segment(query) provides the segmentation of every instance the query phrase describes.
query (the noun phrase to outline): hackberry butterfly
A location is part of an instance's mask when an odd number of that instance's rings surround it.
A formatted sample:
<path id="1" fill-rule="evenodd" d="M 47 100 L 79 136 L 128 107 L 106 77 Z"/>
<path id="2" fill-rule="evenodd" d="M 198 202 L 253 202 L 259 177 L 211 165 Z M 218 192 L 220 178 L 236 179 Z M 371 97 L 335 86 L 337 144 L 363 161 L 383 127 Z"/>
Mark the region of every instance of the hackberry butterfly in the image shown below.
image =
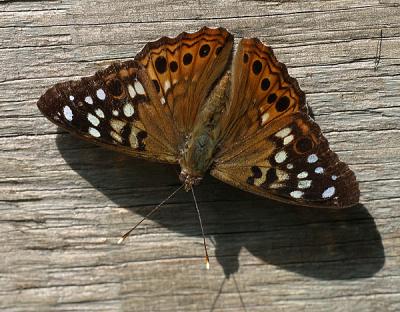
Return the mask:
<path id="1" fill-rule="evenodd" d="M 134 60 L 114 64 L 90 77 L 58 84 L 48 90 L 39 100 L 38 107 L 51 121 L 83 139 L 133 156 L 151 160 L 181 165 L 180 180 L 187 191 L 199 183 L 207 171 L 220 180 L 247 191 L 272 199 L 302 206 L 337 208 L 349 207 L 358 203 L 359 191 L 355 175 L 330 149 L 318 125 L 313 121 L 303 93 L 295 79 L 290 77 L 284 64 L 277 61 L 271 48 L 254 38 L 241 40 L 232 61 L 233 36 L 224 28 L 212 29 L 205 27 L 194 33 L 182 33 L 175 38 L 163 38 L 147 44 Z"/>

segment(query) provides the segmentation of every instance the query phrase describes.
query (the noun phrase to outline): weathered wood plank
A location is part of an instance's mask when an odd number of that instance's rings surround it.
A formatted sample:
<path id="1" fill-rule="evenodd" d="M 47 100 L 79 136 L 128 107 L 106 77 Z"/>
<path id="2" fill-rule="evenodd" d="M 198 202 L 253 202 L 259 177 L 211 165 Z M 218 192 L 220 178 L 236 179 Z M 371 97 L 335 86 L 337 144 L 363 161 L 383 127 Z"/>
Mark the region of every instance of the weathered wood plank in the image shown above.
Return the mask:
<path id="1" fill-rule="evenodd" d="M 248 311 L 284 310 L 331 311 L 335 310 L 400 311 L 400 210 L 400 163 L 400 5 L 397 0 L 261 1 L 175 1 L 171 3 L 158 0 L 112 2 L 101 0 L 87 2 L 86 1 L 0 1 L 0 223 L 0 309 L 14 311 L 243 311 L 238 290 Z M 91 74 L 115 60 L 132 58 L 145 43 L 164 35 L 174 36 L 182 31 L 194 31 L 204 25 L 226 27 L 238 38 L 255 36 L 272 46 L 279 59 L 288 65 L 290 73 L 298 79 L 319 122 L 334 149 L 357 172 L 362 194 L 362 206 L 340 212 L 330 212 L 288 206 L 260 198 L 232 188 L 210 177 L 198 188 L 197 194 L 209 239 L 211 271 L 204 270 L 202 241 L 192 200 L 188 194 L 178 194 L 160 213 L 144 223 L 123 246 L 115 244 L 120 235 L 178 186 L 176 168 L 128 158 L 76 140 L 47 122 L 37 110 L 35 102 L 48 86 L 56 82 Z M 375 72 L 374 64 L 381 28 L 383 32 L 381 60 Z"/>

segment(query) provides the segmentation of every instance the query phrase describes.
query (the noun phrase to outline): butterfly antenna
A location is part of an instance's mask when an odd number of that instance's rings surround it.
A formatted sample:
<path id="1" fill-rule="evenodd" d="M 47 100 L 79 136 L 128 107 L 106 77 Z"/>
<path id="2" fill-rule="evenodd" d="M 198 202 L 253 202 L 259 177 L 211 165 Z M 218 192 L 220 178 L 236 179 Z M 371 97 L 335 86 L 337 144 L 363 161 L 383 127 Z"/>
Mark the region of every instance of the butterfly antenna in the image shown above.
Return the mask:
<path id="1" fill-rule="evenodd" d="M 198 216 L 202 234 L 203 238 L 203 242 L 205 253 L 205 257 L 206 269 L 208 270 L 210 266 L 209 263 L 209 258 L 207 248 L 206 241 L 204 233 L 204 230 L 200 213 L 199 209 L 195 195 L 193 187 L 191 187 L 191 191 L 193 196 L 194 201 Z"/>
<path id="2" fill-rule="evenodd" d="M 147 214 L 135 225 L 118 240 L 118 244 L 120 244 L 129 236 L 131 232 L 137 228 L 140 224 L 154 213 L 166 202 L 172 197 L 181 189 L 185 186 L 183 185 L 180 186 L 180 187 L 173 192 L 165 199 L 161 202 Z"/>

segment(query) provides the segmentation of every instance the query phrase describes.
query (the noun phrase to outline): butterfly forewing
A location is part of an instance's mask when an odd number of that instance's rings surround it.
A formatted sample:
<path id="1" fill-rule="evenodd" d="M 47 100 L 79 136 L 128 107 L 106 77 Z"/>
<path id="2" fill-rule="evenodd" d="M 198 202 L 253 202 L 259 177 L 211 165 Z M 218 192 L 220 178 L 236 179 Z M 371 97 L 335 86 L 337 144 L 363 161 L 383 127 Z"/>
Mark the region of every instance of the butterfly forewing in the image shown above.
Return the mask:
<path id="1" fill-rule="evenodd" d="M 354 174 L 331 150 L 319 127 L 310 117 L 303 113 L 295 113 L 270 123 L 269 127 L 250 137 L 246 137 L 242 142 L 234 144 L 231 149 L 222 152 L 216 162 L 211 174 L 228 183 L 245 190 L 280 201 L 308 206 L 340 208 L 351 206 L 358 202 L 359 195 L 358 186 Z"/>
<path id="2" fill-rule="evenodd" d="M 226 113 L 221 123 L 224 135 L 226 139 L 224 145 L 229 146 L 233 141 L 253 134 L 261 128 L 266 127 L 273 121 L 289 114 L 299 111 L 307 112 L 304 93 L 300 89 L 296 80 L 290 77 L 284 64 L 278 62 L 271 48 L 266 46 L 257 39 L 244 39 L 240 41 L 233 63 L 233 67 L 231 99 L 227 107 Z"/>
<path id="3" fill-rule="evenodd" d="M 174 163 L 177 161 L 177 153 L 173 145 L 174 129 L 172 120 L 168 120 L 168 115 L 159 114 L 157 107 L 157 99 L 154 88 L 147 78 L 141 65 L 133 60 L 122 63 L 115 63 L 108 68 L 97 73 L 93 76 L 58 84 L 47 91 L 39 100 L 38 106 L 45 116 L 55 123 L 76 135 L 95 143 L 139 157 Z"/>
<path id="4" fill-rule="evenodd" d="M 159 97 L 160 102 L 163 106 L 166 113 L 172 114 L 175 123 L 183 138 L 193 130 L 195 121 L 201 107 L 214 84 L 224 71 L 230 56 L 233 43 L 233 36 L 223 28 L 213 29 L 205 27 L 194 33 L 182 33 L 175 38 L 164 37 L 154 42 L 147 44 L 144 48 L 134 59 L 143 64 L 149 77 L 153 81 Z"/>

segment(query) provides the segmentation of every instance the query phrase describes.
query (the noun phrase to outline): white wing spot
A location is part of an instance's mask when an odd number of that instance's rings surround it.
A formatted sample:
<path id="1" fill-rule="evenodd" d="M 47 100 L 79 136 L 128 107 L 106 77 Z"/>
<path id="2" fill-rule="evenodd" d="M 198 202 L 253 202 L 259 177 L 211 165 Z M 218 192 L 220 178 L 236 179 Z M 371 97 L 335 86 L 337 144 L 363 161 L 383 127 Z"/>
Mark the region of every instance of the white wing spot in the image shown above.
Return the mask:
<path id="1" fill-rule="evenodd" d="M 335 175 L 333 175 L 332 174 L 331 179 L 335 181 L 337 178 L 337 176 Z"/>
<path id="2" fill-rule="evenodd" d="M 97 115 L 98 116 L 101 118 L 104 118 L 105 116 L 103 111 L 99 108 L 98 107 L 95 111 L 95 112 Z"/>
<path id="3" fill-rule="evenodd" d="M 113 110 L 112 113 L 114 116 L 118 116 L 119 114 L 118 110 Z"/>
<path id="4" fill-rule="evenodd" d="M 310 187 L 312 183 L 312 180 L 300 180 L 298 183 L 298 188 L 301 189 L 305 189 Z"/>
<path id="5" fill-rule="evenodd" d="M 89 127 L 89 134 L 93 136 L 94 137 L 99 137 L 101 136 L 99 131 L 95 128 L 91 127 Z"/>
<path id="6" fill-rule="evenodd" d="M 275 134 L 276 137 L 283 138 L 287 136 L 291 133 L 291 128 L 287 127 L 288 128 L 285 128 L 281 130 Z"/>
<path id="7" fill-rule="evenodd" d="M 111 137 L 116 141 L 120 143 L 122 143 L 122 138 L 119 134 L 112 130 L 110 133 Z"/>
<path id="8" fill-rule="evenodd" d="M 102 90 L 101 88 L 96 91 L 96 96 L 101 100 L 105 100 L 106 96 L 106 95 L 103 89 Z"/>
<path id="9" fill-rule="evenodd" d="M 134 108 L 130 103 L 126 103 L 123 108 L 124 115 L 127 117 L 129 117 L 133 116 L 134 112 Z"/>
<path id="10" fill-rule="evenodd" d="M 254 181 L 254 185 L 259 186 L 263 183 L 264 183 L 266 174 L 267 173 L 267 169 L 262 167 L 260 168 L 261 172 L 261 176 L 259 178 L 255 178 Z"/>
<path id="11" fill-rule="evenodd" d="M 136 135 L 132 134 L 129 137 L 129 142 L 132 148 L 137 148 L 139 145 Z"/>
<path id="12" fill-rule="evenodd" d="M 277 163 L 281 163 L 285 161 L 287 157 L 287 155 L 285 151 L 282 151 L 278 152 L 275 156 L 275 160 Z"/>
<path id="13" fill-rule="evenodd" d="M 335 192 L 335 187 L 332 186 L 332 187 L 327 188 L 322 194 L 322 198 L 329 198 L 333 196 Z"/>
<path id="14" fill-rule="evenodd" d="M 289 180 L 289 176 L 285 171 L 281 170 L 276 170 L 276 173 L 279 181 L 282 181 Z"/>
<path id="15" fill-rule="evenodd" d="M 170 81 L 168 80 L 166 80 L 164 84 L 164 88 L 165 94 L 171 86 Z"/>
<path id="16" fill-rule="evenodd" d="M 162 97 L 161 99 L 161 103 L 163 106 L 166 102 L 164 97 Z"/>
<path id="17" fill-rule="evenodd" d="M 294 165 L 293 167 L 293 164 L 289 163 L 288 165 L 287 163 L 287 169 L 293 169 Z"/>
<path id="18" fill-rule="evenodd" d="M 98 118 L 92 114 L 90 113 L 88 113 L 87 118 L 92 125 L 97 126 L 98 126 L 100 122 Z"/>
<path id="19" fill-rule="evenodd" d="M 134 83 L 134 87 L 137 93 L 143 95 L 145 95 L 145 91 L 142 84 L 137 80 Z"/>
<path id="20" fill-rule="evenodd" d="M 128 84 L 128 90 L 129 94 L 132 99 L 136 96 L 136 92 L 132 85 L 130 84 Z"/>
<path id="21" fill-rule="evenodd" d="M 73 95 L 70 95 L 69 98 L 70 101 L 74 101 L 74 99 L 75 99 Z"/>
<path id="22" fill-rule="evenodd" d="M 139 145 L 138 138 L 137 140 L 136 134 L 134 130 L 135 129 L 131 129 L 131 132 L 129 138 L 129 142 L 131 147 L 133 148 L 137 148 Z"/>
<path id="23" fill-rule="evenodd" d="M 315 168 L 315 173 L 320 174 L 321 174 L 325 171 L 324 170 L 322 167 L 319 167 Z"/>
<path id="24" fill-rule="evenodd" d="M 120 133 L 122 129 L 126 124 L 126 122 L 116 119 L 111 119 L 110 123 L 111 127 L 116 131 L 114 132 Z"/>
<path id="25" fill-rule="evenodd" d="M 269 113 L 265 112 L 267 113 L 264 113 L 261 117 L 261 124 L 264 125 L 267 121 L 269 118 Z"/>
<path id="26" fill-rule="evenodd" d="M 308 172 L 304 171 L 300 173 L 296 176 L 300 179 L 303 179 L 307 177 L 308 176 Z"/>
<path id="27" fill-rule="evenodd" d="M 71 108 L 69 106 L 65 106 L 63 109 L 63 113 L 65 118 L 69 121 L 72 121 L 73 117 L 73 114 Z"/>
<path id="28" fill-rule="evenodd" d="M 84 101 L 88 104 L 92 105 L 93 104 L 93 100 L 91 96 L 86 96 Z"/>
<path id="29" fill-rule="evenodd" d="M 286 136 L 283 141 L 283 144 L 286 145 L 290 143 L 292 140 L 293 142 L 294 136 L 292 135 L 288 135 L 290 136 Z"/>
<path id="30" fill-rule="evenodd" d="M 285 186 L 285 184 L 279 183 L 271 183 L 273 184 L 269 185 L 269 188 L 273 189 L 277 189 L 281 188 Z"/>
<path id="31" fill-rule="evenodd" d="M 308 156 L 307 161 L 309 163 L 313 163 L 317 162 L 318 158 L 319 157 L 315 154 L 312 154 Z"/>
<path id="32" fill-rule="evenodd" d="M 290 194 L 290 196 L 297 199 L 302 197 L 304 194 L 302 191 L 295 190 L 297 191 L 292 191 Z"/>

